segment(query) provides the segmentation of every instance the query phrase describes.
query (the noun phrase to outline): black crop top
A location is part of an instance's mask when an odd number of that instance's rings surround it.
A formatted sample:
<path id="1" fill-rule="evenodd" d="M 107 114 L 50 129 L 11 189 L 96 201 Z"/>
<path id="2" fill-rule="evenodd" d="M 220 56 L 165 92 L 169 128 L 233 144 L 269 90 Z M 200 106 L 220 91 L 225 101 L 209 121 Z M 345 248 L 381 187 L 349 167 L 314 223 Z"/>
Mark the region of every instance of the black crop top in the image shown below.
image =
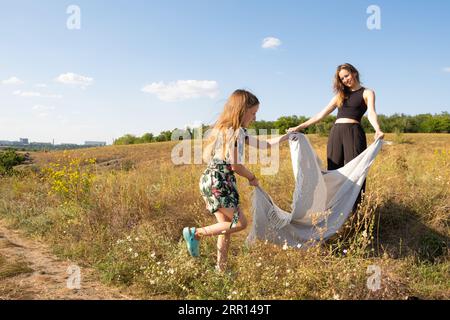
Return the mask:
<path id="1" fill-rule="evenodd" d="M 362 87 L 355 91 L 348 93 L 344 101 L 342 106 L 338 108 L 337 119 L 342 118 L 348 118 L 356 120 L 360 122 L 363 116 L 367 110 L 367 106 L 365 101 L 363 97 L 364 89 L 366 88 Z"/>

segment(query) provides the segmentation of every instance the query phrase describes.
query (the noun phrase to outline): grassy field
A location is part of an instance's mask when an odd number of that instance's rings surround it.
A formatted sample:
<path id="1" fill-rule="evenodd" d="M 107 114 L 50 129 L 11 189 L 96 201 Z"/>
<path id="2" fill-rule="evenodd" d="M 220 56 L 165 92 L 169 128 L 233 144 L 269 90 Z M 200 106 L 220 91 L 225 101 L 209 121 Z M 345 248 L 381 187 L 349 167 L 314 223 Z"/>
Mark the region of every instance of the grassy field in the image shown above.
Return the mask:
<path id="1" fill-rule="evenodd" d="M 450 217 L 450 134 L 388 134 L 386 140 L 394 141 L 393 145 L 383 147 L 368 175 L 366 199 L 352 224 L 354 232 L 346 232 L 342 238 L 308 250 L 287 249 L 264 243 L 248 248 L 243 245 L 249 229 L 232 237 L 229 270 L 224 276 L 214 272 L 216 253 L 216 237 L 201 242 L 201 259 L 190 259 L 181 236 L 182 227 L 211 224 L 215 220 L 207 213 L 198 188 L 198 181 L 205 165 L 173 165 L 170 156 L 174 142 L 128 146 L 114 146 L 66 152 L 33 153 L 33 164 L 17 168 L 18 175 L 0 178 L 0 218 L 51 245 L 57 255 L 97 269 L 105 282 L 130 288 L 138 298 L 199 299 L 404 299 L 411 297 L 426 299 L 450 299 L 449 223 Z M 286 190 L 293 190 L 293 179 L 288 146 L 284 145 L 280 150 L 281 160 L 279 173 L 274 176 L 260 176 L 258 164 L 249 167 L 257 173 L 263 187 L 282 208 L 289 209 L 292 194 L 285 194 Z M 244 211 L 251 222 L 251 189 L 243 179 L 237 178 Z M 379 266 L 381 271 L 381 289 L 374 291 L 367 289 L 369 265 Z M 310 135 L 310 140 L 321 159 L 325 160 L 326 138 Z"/>

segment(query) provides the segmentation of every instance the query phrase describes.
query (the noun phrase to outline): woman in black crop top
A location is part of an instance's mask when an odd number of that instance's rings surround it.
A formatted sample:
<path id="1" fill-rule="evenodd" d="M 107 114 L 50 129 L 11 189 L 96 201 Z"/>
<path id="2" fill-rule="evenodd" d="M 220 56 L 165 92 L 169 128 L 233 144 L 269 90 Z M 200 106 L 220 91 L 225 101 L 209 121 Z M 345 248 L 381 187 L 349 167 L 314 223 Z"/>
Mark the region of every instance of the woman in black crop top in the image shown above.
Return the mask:
<path id="1" fill-rule="evenodd" d="M 334 170 L 340 168 L 363 152 L 367 147 L 366 135 L 361 125 L 361 120 L 366 111 L 369 111 L 368 117 L 369 121 L 375 130 L 375 140 L 384 138 L 384 133 L 380 130 L 375 109 L 375 91 L 362 87 L 360 83 L 359 73 L 355 67 L 350 64 L 344 64 L 337 67 L 334 82 L 334 90 L 336 94 L 327 106 L 319 113 L 307 121 L 296 127 L 290 128 L 288 132 L 300 131 L 322 120 L 337 108 L 338 108 L 337 120 L 331 130 L 328 141 L 327 148 L 327 158 L 328 170 Z M 361 200 L 361 194 L 355 203 L 355 207 Z M 365 191 L 365 181 L 361 190 Z"/>

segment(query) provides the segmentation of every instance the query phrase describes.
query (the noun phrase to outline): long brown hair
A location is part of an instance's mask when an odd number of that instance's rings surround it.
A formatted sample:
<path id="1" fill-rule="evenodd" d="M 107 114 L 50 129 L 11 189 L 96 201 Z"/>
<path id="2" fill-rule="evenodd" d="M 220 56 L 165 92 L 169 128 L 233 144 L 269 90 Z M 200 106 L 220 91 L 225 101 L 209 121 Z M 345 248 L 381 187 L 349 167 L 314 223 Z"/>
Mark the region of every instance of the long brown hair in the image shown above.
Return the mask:
<path id="1" fill-rule="evenodd" d="M 210 160 L 211 154 L 216 142 L 220 136 L 221 139 L 225 134 L 226 138 L 225 141 L 236 138 L 239 132 L 239 129 L 242 125 L 243 117 L 246 111 L 251 108 L 259 105 L 260 103 L 257 97 L 249 91 L 238 89 L 232 93 L 225 104 L 223 111 L 214 125 L 211 133 L 208 138 L 206 148 L 203 156 L 206 162 Z M 224 143 L 225 150 L 223 150 L 224 154 L 228 151 L 229 143 Z M 228 136 L 230 132 L 232 135 Z"/>
<path id="2" fill-rule="evenodd" d="M 337 68 L 334 79 L 334 83 L 333 87 L 337 97 L 336 106 L 341 107 L 347 96 L 349 92 L 349 88 L 344 85 L 341 80 L 339 76 L 340 71 L 342 70 L 346 70 L 351 73 L 352 73 L 353 77 L 360 83 L 360 79 L 358 70 L 352 65 L 348 63 L 344 63 L 346 64 L 339 65 Z"/>

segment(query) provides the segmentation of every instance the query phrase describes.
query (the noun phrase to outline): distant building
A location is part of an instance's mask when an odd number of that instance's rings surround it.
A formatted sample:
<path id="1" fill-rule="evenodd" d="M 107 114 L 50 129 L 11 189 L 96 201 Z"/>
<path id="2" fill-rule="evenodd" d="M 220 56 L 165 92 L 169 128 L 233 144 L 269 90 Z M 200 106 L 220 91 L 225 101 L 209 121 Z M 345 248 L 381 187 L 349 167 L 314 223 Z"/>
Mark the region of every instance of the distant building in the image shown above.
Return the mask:
<path id="1" fill-rule="evenodd" d="M 85 141 L 85 144 L 83 145 L 88 146 L 106 146 L 106 142 L 94 141 Z"/>
<path id="2" fill-rule="evenodd" d="M 28 146 L 29 144 L 29 139 L 27 138 L 20 138 L 19 141 L 3 141 L 5 140 L 0 141 L 0 145 L 3 146 Z"/>
<path id="3" fill-rule="evenodd" d="M 52 146 L 52 143 L 48 142 L 33 142 L 29 145 L 36 146 Z"/>
<path id="4" fill-rule="evenodd" d="M 13 142 L 11 141 L 0 141 L 0 145 L 3 146 L 12 146 L 13 144 Z"/>

